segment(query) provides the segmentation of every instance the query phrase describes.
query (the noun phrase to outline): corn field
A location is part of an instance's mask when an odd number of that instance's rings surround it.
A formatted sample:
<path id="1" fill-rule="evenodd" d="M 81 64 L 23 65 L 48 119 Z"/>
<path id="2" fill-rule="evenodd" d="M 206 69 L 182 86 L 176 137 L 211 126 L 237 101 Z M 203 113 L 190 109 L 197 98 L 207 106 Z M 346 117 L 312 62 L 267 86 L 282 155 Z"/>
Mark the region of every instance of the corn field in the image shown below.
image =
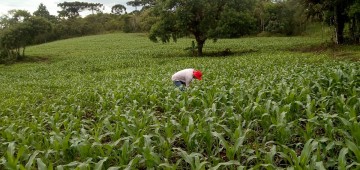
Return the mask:
<path id="1" fill-rule="evenodd" d="M 205 47 L 205 51 L 229 48 L 236 54 L 226 57 L 191 57 L 183 49 L 190 45 L 191 39 L 181 39 L 178 43 L 162 44 L 154 44 L 140 34 L 109 34 L 65 40 L 32 47 L 27 51 L 34 58 L 44 56 L 48 59 L 34 62 L 24 62 L 8 66 L 0 65 L 0 169 L 55 169 L 59 170 L 72 169 L 106 169 L 110 170 L 123 169 L 269 169 L 360 169 L 360 62 L 333 59 L 326 53 L 304 53 L 288 50 L 293 47 L 320 44 L 321 40 L 301 37 L 285 38 L 252 38 L 220 40 L 216 43 L 209 42 Z M 175 88 L 170 79 L 172 74 L 181 69 L 190 67 L 201 70 L 204 75 L 201 81 L 194 80 L 189 88 L 184 91 Z"/>

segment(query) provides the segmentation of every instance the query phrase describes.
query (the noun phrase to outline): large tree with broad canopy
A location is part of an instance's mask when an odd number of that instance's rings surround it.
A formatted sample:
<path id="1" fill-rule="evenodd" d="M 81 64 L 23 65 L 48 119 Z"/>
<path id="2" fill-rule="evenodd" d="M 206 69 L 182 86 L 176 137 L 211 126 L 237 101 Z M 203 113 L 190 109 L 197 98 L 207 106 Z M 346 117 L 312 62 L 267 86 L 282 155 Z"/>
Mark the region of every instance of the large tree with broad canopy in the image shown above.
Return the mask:
<path id="1" fill-rule="evenodd" d="M 189 35 L 192 35 L 196 41 L 197 53 L 198 57 L 203 55 L 203 47 L 207 39 L 215 39 L 220 38 L 225 34 L 235 34 L 239 36 L 243 34 L 247 34 L 249 32 L 253 18 L 250 11 L 255 2 L 251 0 L 158 0 L 152 8 L 155 15 L 158 16 L 159 21 L 152 26 L 149 37 L 152 41 L 157 42 L 159 38 L 163 42 L 169 42 L 172 38 L 175 42 L 177 38 Z"/>

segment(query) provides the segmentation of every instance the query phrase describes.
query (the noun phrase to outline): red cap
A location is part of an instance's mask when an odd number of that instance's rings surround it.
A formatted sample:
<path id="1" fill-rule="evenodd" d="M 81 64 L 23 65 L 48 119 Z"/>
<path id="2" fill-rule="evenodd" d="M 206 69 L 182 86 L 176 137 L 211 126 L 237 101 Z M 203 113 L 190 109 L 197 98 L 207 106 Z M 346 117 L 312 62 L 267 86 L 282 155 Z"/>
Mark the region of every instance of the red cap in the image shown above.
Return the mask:
<path id="1" fill-rule="evenodd" d="M 202 78 L 201 79 L 202 75 L 202 72 L 198 70 L 194 70 L 193 75 L 196 79 L 201 80 Z"/>

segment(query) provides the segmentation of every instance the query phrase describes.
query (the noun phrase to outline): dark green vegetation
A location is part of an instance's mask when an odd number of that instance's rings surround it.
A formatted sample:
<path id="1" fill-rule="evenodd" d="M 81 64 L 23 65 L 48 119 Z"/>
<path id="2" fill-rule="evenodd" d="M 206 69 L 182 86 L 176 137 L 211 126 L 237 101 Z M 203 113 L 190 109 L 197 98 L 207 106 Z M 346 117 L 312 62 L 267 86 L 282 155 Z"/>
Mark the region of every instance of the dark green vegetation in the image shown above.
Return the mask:
<path id="1" fill-rule="evenodd" d="M 356 0 L 255 0 L 189 0 L 185 1 L 175 0 L 136 0 L 126 2 L 137 9 L 127 14 L 125 6 L 121 4 L 114 4 L 111 8 L 111 13 L 103 13 L 102 3 L 77 2 L 62 2 L 57 5 L 61 9 L 56 16 L 50 14 L 46 7 L 41 3 L 33 14 L 27 11 L 15 9 L 0 17 L 0 63 L 11 63 L 22 59 L 25 55 L 25 48 L 30 45 L 39 44 L 57 40 L 75 37 L 113 32 L 143 32 L 150 33 L 149 38 L 154 41 L 168 42 L 173 39 L 184 37 L 192 37 L 197 44 L 192 47 L 193 55 L 202 56 L 204 44 L 208 40 L 216 40 L 220 38 L 238 38 L 244 36 L 265 36 L 278 35 L 287 36 L 302 35 L 310 22 L 320 22 L 332 28 L 332 33 L 326 38 L 337 44 L 358 44 L 360 35 L 360 2 Z M 83 17 L 79 15 L 84 11 L 91 11 L 91 14 Z"/>
<path id="2" fill-rule="evenodd" d="M 315 0 L 303 0 L 306 8 L 308 16 L 317 17 L 321 19 L 331 25 L 334 25 L 335 29 L 335 35 L 334 39 L 337 44 L 342 44 L 347 41 L 355 42 L 356 43 L 360 43 L 360 1 L 356 0 L 321 0 L 323 1 Z M 348 34 L 346 37 L 344 31 L 348 26 Z"/>
<path id="3" fill-rule="evenodd" d="M 260 21 L 261 29 L 275 33 L 277 32 L 282 34 L 291 35 L 300 27 L 300 33 L 302 28 L 306 24 L 305 18 L 313 17 L 320 21 L 330 21 L 328 25 L 334 25 L 334 35 L 333 39 L 336 44 L 344 44 L 346 39 L 351 43 L 356 44 L 360 43 L 360 1 L 356 0 L 326 0 L 322 1 L 316 0 L 260 0 L 256 1 L 250 0 L 191 0 L 185 1 L 168 0 L 156 1 L 153 10 L 154 14 L 158 17 L 150 32 L 150 39 L 157 42 L 157 37 L 164 42 L 168 42 L 170 38 L 174 39 L 188 35 L 192 35 L 195 39 L 197 43 L 197 54 L 201 56 L 204 43 L 208 39 L 215 39 L 223 37 L 237 37 L 243 35 L 249 35 L 254 31 L 256 20 Z M 345 36 L 345 30 L 349 31 L 349 35 Z M 348 25 L 348 29 L 344 28 Z"/>
<path id="4" fill-rule="evenodd" d="M 303 169 L 349 169 L 359 168 L 360 160 L 360 126 L 359 122 L 360 102 L 360 70 L 358 46 L 344 46 L 336 48 L 327 48 L 321 45 L 325 39 L 306 37 L 286 37 L 227 39 L 220 40 L 216 43 L 207 43 L 205 47 L 205 57 L 192 57 L 185 49 L 190 43 L 192 39 L 179 39 L 177 43 L 159 44 L 150 43 L 145 34 L 106 34 L 59 41 L 27 48 L 28 58 L 23 62 L 8 66 L 0 64 L 0 169 L 143 169 L 147 168 L 166 169 L 276 169 L 280 168 Z M 204 74 L 202 81 L 194 81 L 189 89 L 183 92 L 176 89 L 170 80 L 171 75 L 178 70 L 191 67 L 202 70 Z M 234 54 L 224 57 L 219 52 L 227 48 Z"/>

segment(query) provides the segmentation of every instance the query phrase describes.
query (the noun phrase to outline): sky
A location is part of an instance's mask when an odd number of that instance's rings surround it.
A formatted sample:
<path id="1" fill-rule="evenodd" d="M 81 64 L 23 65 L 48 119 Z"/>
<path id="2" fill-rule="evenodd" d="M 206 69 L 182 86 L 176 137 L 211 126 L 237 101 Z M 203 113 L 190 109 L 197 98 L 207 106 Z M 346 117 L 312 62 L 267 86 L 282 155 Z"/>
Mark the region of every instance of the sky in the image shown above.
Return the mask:
<path id="1" fill-rule="evenodd" d="M 100 3 L 104 5 L 103 13 L 110 13 L 111 11 L 111 7 L 116 4 L 121 4 L 125 6 L 128 12 L 132 11 L 134 8 L 126 5 L 126 1 L 127 2 L 131 0 L 0 0 L 0 15 L 4 15 L 8 13 L 9 10 L 15 9 L 26 10 L 32 14 L 35 10 L 36 11 L 40 3 L 43 3 L 46 7 L 52 16 L 53 15 L 57 16 L 59 14 L 56 12 L 61 10 L 61 8 L 57 7 L 57 4 L 65 1 L 68 2 L 72 2 L 76 1 L 94 3 Z M 87 12 L 83 12 L 79 14 L 84 15 L 91 12 Z"/>

